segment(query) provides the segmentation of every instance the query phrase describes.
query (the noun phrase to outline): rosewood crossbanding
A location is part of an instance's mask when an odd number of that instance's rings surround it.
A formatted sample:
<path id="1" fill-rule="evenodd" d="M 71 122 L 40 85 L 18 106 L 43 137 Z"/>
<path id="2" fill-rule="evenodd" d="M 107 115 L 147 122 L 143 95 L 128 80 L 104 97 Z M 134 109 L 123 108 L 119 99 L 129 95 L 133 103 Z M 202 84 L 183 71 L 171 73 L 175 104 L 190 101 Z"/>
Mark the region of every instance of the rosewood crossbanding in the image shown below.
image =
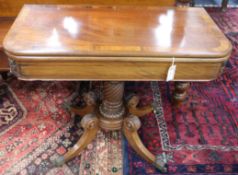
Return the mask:
<path id="1" fill-rule="evenodd" d="M 142 143 L 137 132 L 141 125 L 140 118 L 153 111 L 153 105 L 139 107 L 139 97 L 133 96 L 125 101 L 124 96 L 124 81 L 159 81 L 165 81 L 172 62 L 177 66 L 174 79 L 175 83 L 174 103 L 179 107 L 187 96 L 188 81 L 207 81 L 215 79 L 220 73 L 230 55 L 231 47 L 230 43 L 212 20 L 204 9 L 183 7 L 179 8 L 158 7 L 118 6 L 83 6 L 61 5 L 25 5 L 4 40 L 4 49 L 9 58 L 11 70 L 19 79 L 26 80 L 94 80 L 103 81 L 103 97 L 101 102 L 94 92 L 83 93 L 84 106 L 78 107 L 70 107 L 71 111 L 82 117 L 81 122 L 84 132 L 79 140 L 64 156 L 57 159 L 54 163 L 61 165 L 72 158 L 80 154 L 83 150 L 94 138 L 99 129 L 108 130 L 122 130 L 129 143 L 140 156 L 163 171 L 167 170 L 164 162 L 156 155 L 152 154 Z"/>

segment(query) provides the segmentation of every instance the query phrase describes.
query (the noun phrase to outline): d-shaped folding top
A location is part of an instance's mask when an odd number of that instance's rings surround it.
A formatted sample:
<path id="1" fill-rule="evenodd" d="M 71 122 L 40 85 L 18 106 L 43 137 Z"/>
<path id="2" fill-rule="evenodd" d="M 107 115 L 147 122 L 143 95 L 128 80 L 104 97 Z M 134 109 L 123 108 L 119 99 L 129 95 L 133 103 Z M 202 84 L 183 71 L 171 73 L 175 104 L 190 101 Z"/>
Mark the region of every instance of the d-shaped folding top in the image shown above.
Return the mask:
<path id="1" fill-rule="evenodd" d="M 174 56 L 178 66 L 175 79 L 180 80 L 208 80 L 216 78 L 223 64 L 228 59 L 232 46 L 203 8 L 179 8 L 120 6 L 115 7 L 99 6 L 55 5 L 25 5 L 8 33 L 4 41 L 4 48 L 6 52 L 19 68 L 15 70 L 22 79 L 88 79 L 117 80 L 164 80 L 166 77 L 167 70 Z M 194 62 L 199 63 L 219 63 L 219 65 L 212 64 L 206 67 L 207 73 L 202 70 L 195 66 Z M 76 71 L 70 73 L 69 67 L 63 67 L 72 62 L 76 63 L 71 66 L 71 71 L 77 68 L 73 66 L 81 66 L 77 69 L 85 69 L 83 74 Z M 36 62 L 41 64 L 41 68 L 46 71 L 38 70 L 38 75 L 33 69 Z M 68 75 L 60 73 L 63 69 L 68 69 Z M 52 61 L 55 61 L 55 68 L 52 73 Z M 89 69 L 94 69 L 94 72 L 90 72 Z M 61 62 L 67 62 L 64 66 Z M 199 70 L 203 72 L 198 75 Z M 182 69 L 187 69 L 182 73 Z M 188 67 L 192 65 L 193 69 Z M 89 75 L 84 73 L 88 71 Z"/>

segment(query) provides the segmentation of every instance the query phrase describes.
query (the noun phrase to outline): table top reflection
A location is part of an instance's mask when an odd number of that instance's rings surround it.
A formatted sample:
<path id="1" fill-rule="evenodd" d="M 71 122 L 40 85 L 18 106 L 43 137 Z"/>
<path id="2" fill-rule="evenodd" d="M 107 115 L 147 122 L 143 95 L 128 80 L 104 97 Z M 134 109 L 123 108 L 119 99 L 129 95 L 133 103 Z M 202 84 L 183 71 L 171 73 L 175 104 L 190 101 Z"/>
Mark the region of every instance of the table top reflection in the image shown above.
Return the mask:
<path id="1" fill-rule="evenodd" d="M 119 7 L 93 6 L 93 7 L 62 5 L 25 5 L 16 20 L 9 32 L 4 41 L 4 48 L 11 54 L 29 56 L 45 55 L 90 56 L 130 56 L 181 57 L 202 57 L 210 57 L 219 58 L 228 55 L 232 47 L 229 42 L 203 8 L 184 8 L 144 7 L 134 7 L 124 6 Z"/>

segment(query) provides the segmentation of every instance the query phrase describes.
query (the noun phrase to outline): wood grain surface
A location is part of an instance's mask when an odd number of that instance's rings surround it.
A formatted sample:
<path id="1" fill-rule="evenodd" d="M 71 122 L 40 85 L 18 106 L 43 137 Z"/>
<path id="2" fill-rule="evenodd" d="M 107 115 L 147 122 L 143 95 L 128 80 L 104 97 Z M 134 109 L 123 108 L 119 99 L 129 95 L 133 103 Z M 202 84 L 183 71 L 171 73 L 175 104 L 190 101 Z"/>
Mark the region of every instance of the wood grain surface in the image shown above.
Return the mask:
<path id="1" fill-rule="evenodd" d="M 8 62 L 8 59 L 6 54 L 1 50 L 0 51 L 0 72 L 9 71 L 10 69 Z"/>
<path id="2" fill-rule="evenodd" d="M 229 57 L 231 50 L 231 44 L 226 38 L 209 16 L 204 9 L 200 8 L 151 7 L 125 6 L 121 7 L 96 6 L 42 5 L 25 5 L 20 14 L 11 28 L 4 41 L 4 48 L 11 61 L 12 70 L 20 79 L 29 80 L 103 80 L 166 80 L 168 68 L 172 65 L 173 57 L 177 68 L 174 81 L 202 81 L 213 80 L 221 73 L 226 61 Z"/>
<path id="3" fill-rule="evenodd" d="M 8 63 L 7 55 L 4 53 L 3 48 L 3 40 L 5 36 L 10 28 L 15 19 L 14 17 L 0 17 L 0 71 L 8 71 L 10 69 Z"/>
<path id="4" fill-rule="evenodd" d="M 66 62 L 55 63 L 51 62 L 46 62 L 42 63 L 34 64 L 29 63 L 25 64 L 19 64 L 18 75 L 19 78 L 25 80 L 29 79 L 34 80 L 40 79 L 43 80 L 102 80 L 135 80 L 139 81 L 146 80 L 166 80 L 167 73 L 170 63 L 163 63 L 153 62 L 149 63 L 121 62 L 76 62 L 72 63 Z M 216 79 L 220 72 L 223 63 L 196 63 L 177 63 L 177 68 L 175 76 L 175 80 L 182 81 L 182 80 L 199 81 L 203 81 Z"/>
<path id="5" fill-rule="evenodd" d="M 146 6 L 150 5 L 159 6 L 172 6 L 175 4 L 175 0 L 0 0 L 0 16 L 13 16 L 13 17 L 17 16 L 17 15 L 24 4 L 73 4 L 71 5 L 82 4 L 101 5 L 137 5 Z"/>
<path id="6" fill-rule="evenodd" d="M 13 23 L 15 19 L 14 17 L 0 17 L 0 50 L 2 50 L 3 40 L 8 31 Z"/>
<path id="7" fill-rule="evenodd" d="M 42 55 L 47 56 L 51 55 L 72 56 L 148 56 L 171 57 L 214 57 L 214 58 L 227 56 L 231 49 L 231 45 L 209 16 L 205 10 L 201 8 L 179 8 L 139 7 L 133 6 L 116 7 L 96 6 L 85 8 L 85 6 L 71 6 L 55 5 L 49 6 L 25 5 L 16 20 L 5 39 L 4 44 L 6 51 L 16 55 Z"/>

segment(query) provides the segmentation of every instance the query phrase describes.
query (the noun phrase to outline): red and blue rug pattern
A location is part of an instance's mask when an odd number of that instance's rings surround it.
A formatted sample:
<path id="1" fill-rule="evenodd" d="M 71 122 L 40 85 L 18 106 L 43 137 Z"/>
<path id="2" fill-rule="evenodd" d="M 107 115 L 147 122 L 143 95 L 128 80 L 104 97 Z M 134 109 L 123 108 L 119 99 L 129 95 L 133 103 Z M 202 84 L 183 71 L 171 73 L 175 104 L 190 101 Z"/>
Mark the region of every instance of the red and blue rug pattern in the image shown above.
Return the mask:
<path id="1" fill-rule="evenodd" d="M 155 154 L 160 154 L 164 152 L 167 156 L 168 174 L 238 174 L 238 22 L 238 9 L 229 9 L 225 12 L 221 12 L 220 9 L 206 9 L 214 20 L 233 44 L 233 49 L 231 57 L 226 66 L 222 75 L 216 80 L 209 82 L 190 83 L 189 96 L 185 103 L 179 108 L 173 107 L 172 102 L 173 83 L 154 82 L 151 89 L 149 83 L 142 83 L 133 88 L 139 90 L 141 94 L 148 94 L 145 98 L 154 97 L 150 100 L 156 103 L 155 114 L 152 114 L 143 119 L 143 126 L 141 130 L 141 135 L 142 139 L 147 145 L 151 152 Z M 137 156 L 125 140 L 124 142 L 124 166 L 124 174 L 149 175 L 161 174 L 160 172 Z"/>
<path id="2" fill-rule="evenodd" d="M 55 167 L 52 162 L 57 156 L 62 155 L 79 139 L 83 131 L 78 125 L 80 118 L 69 112 L 66 108 L 71 104 L 81 104 L 81 99 L 79 95 L 83 88 L 83 83 L 75 82 L 48 82 L 38 81 L 30 82 L 20 81 L 15 78 L 10 78 L 6 81 L 0 81 L 0 174 L 36 175 L 40 174 L 55 175 L 113 175 L 158 175 L 163 174 L 140 158 L 131 148 L 120 132 L 99 132 L 96 139 L 92 142 L 82 154 L 60 167 Z M 154 106 L 154 112 L 142 118 L 142 127 L 139 131 L 140 136 L 148 149 L 155 154 L 164 154 L 168 169 L 168 174 L 175 175 L 186 174 L 233 175 L 238 174 L 238 22 L 238 9 L 229 9 L 225 12 L 221 12 L 220 9 L 206 9 L 233 44 L 233 49 L 231 57 L 226 66 L 223 73 L 217 80 L 210 82 L 191 83 L 188 100 L 179 108 L 173 107 L 172 102 L 173 83 L 157 82 L 126 82 L 126 93 L 137 93 L 141 98 L 141 106 L 152 102 Z M 99 82 L 94 82 L 92 87 L 97 91 L 101 87 Z"/>

